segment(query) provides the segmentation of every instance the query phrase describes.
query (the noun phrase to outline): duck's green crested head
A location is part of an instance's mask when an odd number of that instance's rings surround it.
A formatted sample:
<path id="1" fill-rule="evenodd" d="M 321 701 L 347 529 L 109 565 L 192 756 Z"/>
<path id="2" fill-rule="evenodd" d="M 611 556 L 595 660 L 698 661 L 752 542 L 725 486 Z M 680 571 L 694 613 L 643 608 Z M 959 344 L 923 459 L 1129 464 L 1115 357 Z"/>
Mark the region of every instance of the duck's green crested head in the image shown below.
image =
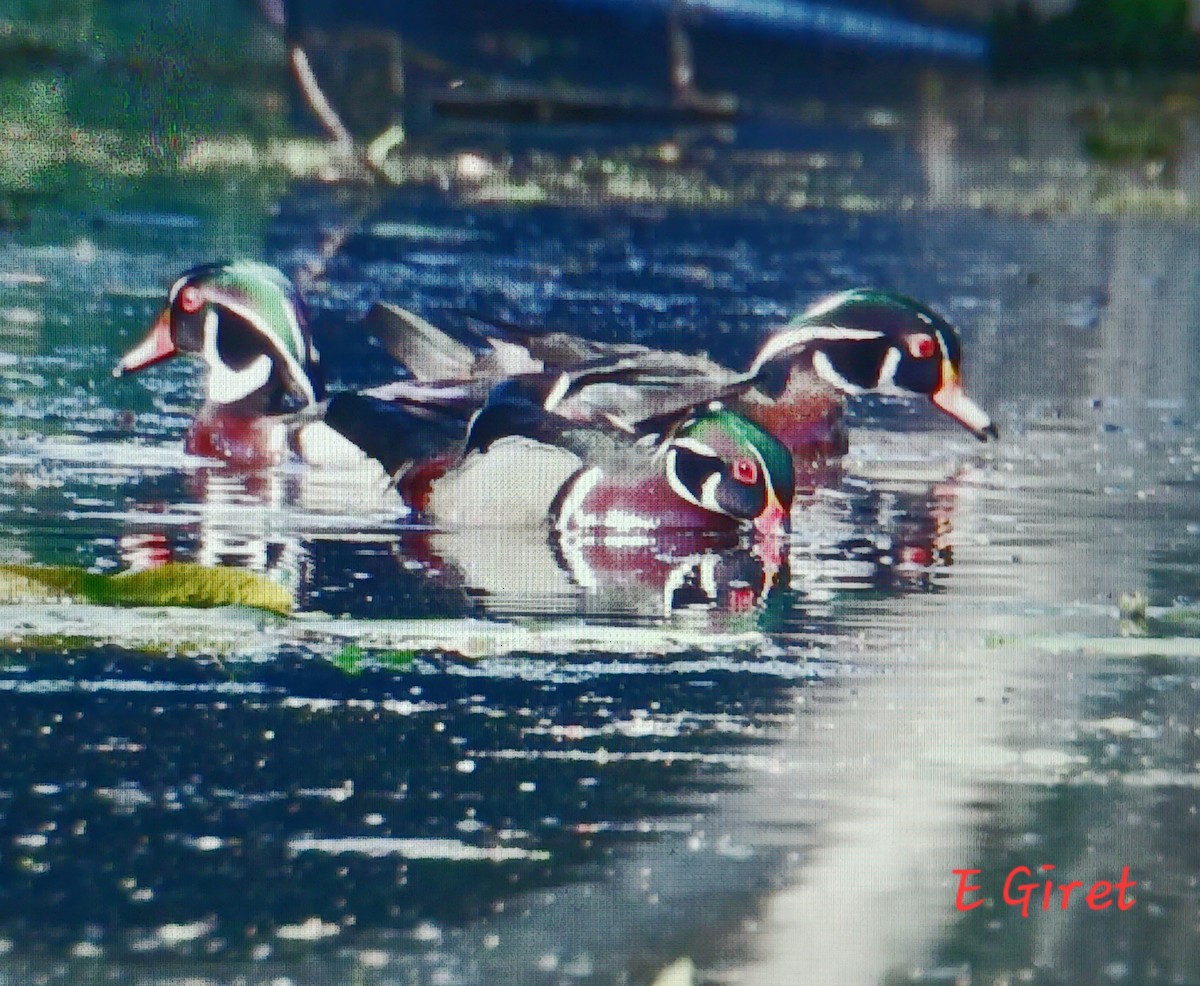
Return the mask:
<path id="1" fill-rule="evenodd" d="M 960 332 L 947 320 L 925 304 L 897 292 L 857 288 L 835 294 L 816 302 L 769 339 L 759 351 L 750 372 L 766 392 L 784 387 L 793 367 L 810 368 L 823 380 L 845 394 L 875 393 L 925 396 L 983 441 L 998 434 L 989 416 L 966 396 L 961 384 L 962 342 Z"/>
<path id="2" fill-rule="evenodd" d="M 792 458 L 787 448 L 762 428 L 741 415 L 720 405 L 711 405 L 678 427 L 666 443 L 667 476 L 673 488 L 688 501 L 718 513 L 754 523 L 759 530 L 768 534 L 786 530 L 794 494 L 794 475 Z"/>
<path id="3" fill-rule="evenodd" d="M 179 353 L 200 354 L 209 368 L 208 399 L 215 404 L 232 405 L 250 401 L 258 411 L 267 413 L 298 409 L 324 397 L 318 355 L 313 345 L 304 304 L 294 284 L 279 269 L 250 259 L 200 265 L 187 271 L 172 284 L 166 304 L 145 340 L 125 355 L 116 368 L 117 375 L 136 372 Z"/>

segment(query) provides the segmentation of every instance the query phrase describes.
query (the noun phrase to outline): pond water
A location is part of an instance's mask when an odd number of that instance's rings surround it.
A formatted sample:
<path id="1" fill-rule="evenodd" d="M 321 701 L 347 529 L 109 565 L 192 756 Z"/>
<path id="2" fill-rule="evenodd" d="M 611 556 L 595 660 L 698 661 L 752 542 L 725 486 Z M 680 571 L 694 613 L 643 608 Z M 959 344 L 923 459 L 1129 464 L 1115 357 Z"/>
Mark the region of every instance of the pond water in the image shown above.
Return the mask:
<path id="1" fill-rule="evenodd" d="M 44 214 L 31 232 L 0 237 L 0 560 L 111 572 L 170 561 L 248 568 L 287 588 L 297 608 L 288 618 L 248 610 L 118 609 L 49 600 L 0 606 L 0 982 L 181 983 L 667 983 L 1200 983 L 1195 620 L 1200 467 L 1198 238 L 1191 223 L 1165 215 L 1102 216 L 1086 208 L 1016 210 L 1056 175 L 1069 205 L 1094 185 L 1067 110 L 1042 112 L 1055 93 L 995 95 L 976 83 L 832 112 L 820 128 L 761 123 L 728 141 L 688 136 L 682 160 L 723 188 L 755 190 L 709 208 L 616 194 L 584 206 L 514 203 L 477 186 L 412 185 L 389 194 L 296 184 L 265 223 L 228 221 L 238 195 L 213 176 L 218 211 L 182 214 L 145 201 L 132 213 Z M 291 270 L 319 267 L 304 283 L 335 387 L 395 376 L 353 324 L 373 300 L 391 300 L 446 322 L 467 312 L 712 353 L 739 366 L 773 326 L 825 292 L 861 283 L 899 289 L 928 301 L 963 328 L 968 390 L 1000 423 L 1002 442 L 982 446 L 927 407 L 885 400 L 854 405 L 851 455 L 798 497 L 784 572 L 772 583 L 747 545 L 684 544 L 563 558 L 541 537 L 427 530 L 406 520 L 385 491 L 293 464 L 249 477 L 182 453 L 182 436 L 199 395 L 198 367 L 181 360 L 133 379 L 111 379 L 115 358 L 143 333 L 180 270 L 223 253 L 259 256 Z M 1005 906 L 999 887 L 1013 867 L 1047 865 L 1061 881 L 1136 880 L 1131 910 Z M 973 869 L 993 904 L 957 912 L 955 869 Z M 1149 617 L 1121 628 L 1118 597 L 1143 593 Z M 808 202 L 771 200 L 801 183 Z M 353 227 L 326 258 L 329 230 Z"/>

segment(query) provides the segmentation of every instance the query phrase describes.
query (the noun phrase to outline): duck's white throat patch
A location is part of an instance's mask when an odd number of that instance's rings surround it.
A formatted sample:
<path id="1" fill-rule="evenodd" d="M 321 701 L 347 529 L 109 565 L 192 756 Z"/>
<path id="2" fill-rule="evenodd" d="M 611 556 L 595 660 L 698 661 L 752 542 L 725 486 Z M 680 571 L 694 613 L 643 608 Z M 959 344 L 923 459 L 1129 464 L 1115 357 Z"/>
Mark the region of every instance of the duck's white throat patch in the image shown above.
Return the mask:
<path id="1" fill-rule="evenodd" d="M 209 401 L 220 404 L 232 404 L 245 398 L 266 385 L 271 375 L 272 361 L 268 355 L 262 353 L 241 370 L 230 368 L 221 358 L 217 348 L 217 337 L 219 317 L 216 311 L 210 309 L 206 316 L 204 328 L 204 339 L 202 355 L 209 372 L 207 389 Z"/>

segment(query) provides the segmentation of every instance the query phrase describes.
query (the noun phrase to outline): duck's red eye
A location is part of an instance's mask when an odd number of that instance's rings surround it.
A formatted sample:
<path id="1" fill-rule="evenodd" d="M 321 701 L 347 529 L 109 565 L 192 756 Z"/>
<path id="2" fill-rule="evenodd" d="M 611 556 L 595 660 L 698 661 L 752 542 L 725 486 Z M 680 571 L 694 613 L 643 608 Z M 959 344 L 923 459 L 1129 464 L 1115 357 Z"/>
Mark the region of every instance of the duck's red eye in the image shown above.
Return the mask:
<path id="1" fill-rule="evenodd" d="M 934 338 L 930 335 L 922 333 L 910 336 L 907 341 L 909 353 L 915 358 L 924 359 L 932 357 L 935 353 L 937 348 Z"/>
<path id="2" fill-rule="evenodd" d="M 758 481 L 759 474 L 758 465 L 753 459 L 746 457 L 738 457 L 733 464 L 733 476 L 739 482 L 746 485 L 752 485 Z"/>
<path id="3" fill-rule="evenodd" d="M 180 310 L 186 314 L 193 314 L 200 310 L 203 304 L 204 300 L 200 289 L 193 285 L 188 285 L 181 290 L 178 296 L 178 303 Z"/>

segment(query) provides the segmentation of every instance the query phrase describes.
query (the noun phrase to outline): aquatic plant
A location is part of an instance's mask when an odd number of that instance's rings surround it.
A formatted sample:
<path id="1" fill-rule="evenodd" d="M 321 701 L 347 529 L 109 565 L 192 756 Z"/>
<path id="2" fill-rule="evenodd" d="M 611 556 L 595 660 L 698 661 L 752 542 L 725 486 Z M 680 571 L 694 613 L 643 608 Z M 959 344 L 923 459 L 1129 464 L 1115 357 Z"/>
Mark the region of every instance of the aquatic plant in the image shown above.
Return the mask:
<path id="1" fill-rule="evenodd" d="M 109 606 L 173 606 L 199 608 L 239 605 L 284 614 L 290 613 L 293 606 L 291 594 L 286 588 L 257 573 L 229 567 L 209 567 L 184 563 L 170 563 L 157 568 L 111 575 L 95 573 L 73 566 L 0 565 L 0 603 L 12 605 L 60 599 Z"/>

